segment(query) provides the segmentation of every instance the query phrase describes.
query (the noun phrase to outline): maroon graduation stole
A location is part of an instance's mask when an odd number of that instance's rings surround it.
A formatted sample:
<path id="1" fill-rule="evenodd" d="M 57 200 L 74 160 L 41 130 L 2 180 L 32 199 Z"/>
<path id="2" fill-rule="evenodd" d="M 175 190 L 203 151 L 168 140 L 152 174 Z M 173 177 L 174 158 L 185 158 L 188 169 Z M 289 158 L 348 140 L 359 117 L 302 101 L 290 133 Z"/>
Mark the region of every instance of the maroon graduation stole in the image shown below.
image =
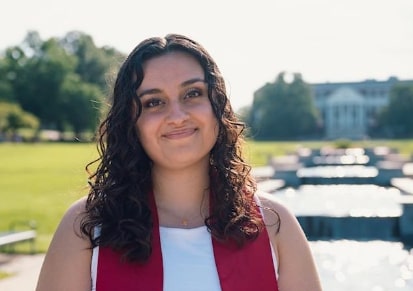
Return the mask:
<path id="1" fill-rule="evenodd" d="M 278 289 L 274 266 L 271 253 L 270 241 L 265 226 L 257 239 L 244 245 L 241 249 L 236 246 L 222 243 L 212 238 L 214 256 L 221 287 L 222 291 L 252 291 L 256 290 L 265 291 L 278 291 Z M 148 261 L 144 263 L 133 263 L 121 262 L 120 258 L 120 254 L 107 247 L 99 247 L 97 274 L 96 291 L 163 291 L 163 267 L 159 228 L 159 223 L 155 201 L 151 193 L 150 204 L 153 216 L 153 224 L 152 253 Z"/>

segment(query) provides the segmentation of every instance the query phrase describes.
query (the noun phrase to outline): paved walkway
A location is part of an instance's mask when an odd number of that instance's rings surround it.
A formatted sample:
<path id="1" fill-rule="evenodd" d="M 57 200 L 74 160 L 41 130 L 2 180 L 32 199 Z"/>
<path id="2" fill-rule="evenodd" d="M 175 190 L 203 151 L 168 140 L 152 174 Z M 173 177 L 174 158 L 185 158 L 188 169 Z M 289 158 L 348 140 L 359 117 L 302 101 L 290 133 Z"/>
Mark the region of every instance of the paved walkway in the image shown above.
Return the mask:
<path id="1" fill-rule="evenodd" d="M 0 254 L 0 271 L 12 274 L 12 276 L 0 280 L 0 290 L 9 291 L 34 291 L 36 286 L 38 277 L 42 263 L 44 258 L 44 254 L 30 255 L 10 255 Z"/>

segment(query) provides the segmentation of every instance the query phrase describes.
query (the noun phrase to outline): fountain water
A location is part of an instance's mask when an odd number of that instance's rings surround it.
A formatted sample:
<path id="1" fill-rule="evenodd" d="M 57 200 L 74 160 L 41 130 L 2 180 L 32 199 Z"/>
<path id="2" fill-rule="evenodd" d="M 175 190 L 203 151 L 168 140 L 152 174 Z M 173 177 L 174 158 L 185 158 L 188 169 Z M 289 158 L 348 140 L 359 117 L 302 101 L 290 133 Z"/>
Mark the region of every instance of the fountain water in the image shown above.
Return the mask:
<path id="1" fill-rule="evenodd" d="M 327 148 L 319 150 L 301 150 L 295 155 L 270 159 L 270 164 L 273 168 L 272 185 L 277 185 L 273 180 L 282 181 L 272 192 L 292 209 L 309 238 L 314 239 L 357 239 L 362 240 L 377 239 L 401 241 L 413 245 L 413 195 L 391 186 L 394 179 L 404 177 L 403 168 L 409 161 L 392 150 L 381 147 L 373 149 L 354 148 L 350 149 L 337 149 Z"/>

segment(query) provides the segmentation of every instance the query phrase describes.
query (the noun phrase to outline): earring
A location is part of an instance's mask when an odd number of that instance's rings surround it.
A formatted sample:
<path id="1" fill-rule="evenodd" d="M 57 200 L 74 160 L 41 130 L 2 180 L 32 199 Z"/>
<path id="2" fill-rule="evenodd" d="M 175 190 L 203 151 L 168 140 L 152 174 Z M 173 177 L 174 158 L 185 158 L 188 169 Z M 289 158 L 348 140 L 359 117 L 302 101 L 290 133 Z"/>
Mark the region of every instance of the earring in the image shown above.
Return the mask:
<path id="1" fill-rule="evenodd" d="M 210 155 L 209 162 L 210 166 L 216 166 L 214 164 L 214 160 L 212 155 Z"/>

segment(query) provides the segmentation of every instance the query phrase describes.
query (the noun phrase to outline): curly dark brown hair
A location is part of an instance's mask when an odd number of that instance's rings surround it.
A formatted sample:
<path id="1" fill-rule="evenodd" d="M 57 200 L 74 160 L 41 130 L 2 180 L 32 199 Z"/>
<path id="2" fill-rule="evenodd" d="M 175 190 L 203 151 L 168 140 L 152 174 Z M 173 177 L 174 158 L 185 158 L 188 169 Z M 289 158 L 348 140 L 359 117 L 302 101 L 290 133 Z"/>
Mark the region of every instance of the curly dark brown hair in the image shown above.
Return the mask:
<path id="1" fill-rule="evenodd" d="M 209 217 L 204 220 L 213 237 L 221 241 L 235 243 L 241 247 L 250 240 L 254 240 L 265 226 L 257 208 L 253 197 L 256 190 L 256 184 L 251 174 L 251 167 L 243 161 L 241 150 L 243 141 L 244 124 L 237 119 L 227 97 L 224 80 L 215 62 L 206 50 L 198 43 L 182 35 L 171 34 L 163 38 L 152 38 L 145 40 L 136 47 L 127 58 L 119 70 L 113 92 L 110 109 L 99 128 L 98 135 L 98 143 L 99 159 L 87 165 L 88 170 L 92 164 L 98 163 L 97 169 L 90 176 L 90 190 L 86 204 L 86 210 L 81 223 L 81 232 L 89 237 L 93 246 L 105 246 L 121 252 L 126 260 L 143 262 L 148 259 L 151 253 L 151 233 L 153 223 L 148 196 L 152 189 L 151 174 L 151 161 L 141 145 L 136 129 L 136 122 L 141 113 L 141 105 L 136 93 L 144 77 L 143 64 L 150 59 L 175 51 L 183 52 L 195 57 L 203 69 L 208 87 L 208 96 L 219 125 L 219 132 L 217 140 L 210 153 L 210 190 L 212 203 Z M 100 236 L 94 237 L 94 230 L 98 225 L 101 229 Z"/>

